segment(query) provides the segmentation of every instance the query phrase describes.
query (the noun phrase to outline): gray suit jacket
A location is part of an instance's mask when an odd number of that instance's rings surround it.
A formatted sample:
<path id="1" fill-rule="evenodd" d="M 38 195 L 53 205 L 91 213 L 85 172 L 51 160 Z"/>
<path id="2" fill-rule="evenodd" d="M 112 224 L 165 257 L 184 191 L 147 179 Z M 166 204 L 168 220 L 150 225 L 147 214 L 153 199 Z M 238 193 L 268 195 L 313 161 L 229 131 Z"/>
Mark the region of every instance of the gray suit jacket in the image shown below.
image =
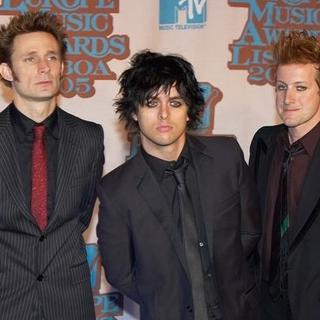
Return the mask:
<path id="1" fill-rule="evenodd" d="M 103 157 L 103 131 L 101 126 L 75 117 L 58 108 L 58 119 L 60 134 L 57 170 L 55 208 L 42 235 L 35 220 L 26 204 L 27 202 L 23 193 L 21 177 L 22 173 L 18 163 L 16 145 L 10 120 L 9 107 L 0 113 L 0 270 L 0 318 L 4 320 L 32 319 L 61 320 L 91 320 L 95 319 L 94 307 L 84 241 L 81 234 L 89 224 L 96 195 L 96 184 L 102 173 Z"/>
<path id="2" fill-rule="evenodd" d="M 183 246 L 169 208 L 157 182 L 141 153 L 136 156 L 104 177 L 98 191 L 101 204 L 97 232 L 100 251 L 107 278 L 112 285 L 140 304 L 141 320 L 193 320 L 191 288 Z M 256 307 L 257 299 L 254 277 L 249 265 L 249 258 L 253 253 L 260 235 L 259 214 L 256 207 L 255 192 L 241 150 L 234 139 L 223 137 L 193 137 L 189 136 L 189 147 L 193 160 L 205 228 L 208 247 L 224 320 L 257 320 Z"/>

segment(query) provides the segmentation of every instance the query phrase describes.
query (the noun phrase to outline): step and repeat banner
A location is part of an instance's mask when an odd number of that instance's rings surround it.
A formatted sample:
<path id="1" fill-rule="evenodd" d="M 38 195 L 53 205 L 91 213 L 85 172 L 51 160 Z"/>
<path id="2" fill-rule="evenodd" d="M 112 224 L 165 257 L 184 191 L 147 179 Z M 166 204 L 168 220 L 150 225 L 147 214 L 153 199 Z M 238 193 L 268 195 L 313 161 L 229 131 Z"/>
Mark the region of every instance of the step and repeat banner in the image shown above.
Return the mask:
<path id="1" fill-rule="evenodd" d="M 105 134 L 105 174 L 125 161 L 135 149 L 127 139 L 127 135 L 114 112 L 113 102 L 118 90 L 117 77 L 129 66 L 128 62 L 131 56 L 138 51 L 146 48 L 164 53 L 174 53 L 182 55 L 193 64 L 197 78 L 204 90 L 206 105 L 202 127 L 198 129 L 199 134 L 219 134 L 236 136 L 248 160 L 251 137 L 260 126 L 279 123 L 274 106 L 274 89 L 272 85 L 271 52 L 271 44 L 276 41 L 281 31 L 295 29 L 307 29 L 317 37 L 320 31 L 320 0 L 117 0 L 0 0 L 0 24 L 5 23 L 14 15 L 30 10 L 40 10 L 53 12 L 61 17 L 69 37 L 67 44 L 68 52 L 59 105 L 67 111 L 80 117 L 102 124 Z M 95 302 L 97 320 L 139 320 L 139 307 L 108 285 L 105 278 L 96 244 L 97 203 L 90 227 L 85 234 Z M 11 90 L 1 85 L 0 111 L 11 101 Z"/>

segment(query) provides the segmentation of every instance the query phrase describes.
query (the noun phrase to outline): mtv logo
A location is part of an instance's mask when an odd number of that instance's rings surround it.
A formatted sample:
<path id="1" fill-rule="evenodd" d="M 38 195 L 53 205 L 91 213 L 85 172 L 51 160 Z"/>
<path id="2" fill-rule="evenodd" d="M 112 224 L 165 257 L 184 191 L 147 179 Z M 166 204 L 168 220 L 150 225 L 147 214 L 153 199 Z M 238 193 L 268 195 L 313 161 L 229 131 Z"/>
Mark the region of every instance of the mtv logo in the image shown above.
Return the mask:
<path id="1" fill-rule="evenodd" d="M 205 23 L 207 19 L 207 0 L 160 0 L 159 13 L 159 17 L 160 25 L 181 23 L 179 19 L 181 11 L 185 11 L 186 21 L 187 24 Z"/>

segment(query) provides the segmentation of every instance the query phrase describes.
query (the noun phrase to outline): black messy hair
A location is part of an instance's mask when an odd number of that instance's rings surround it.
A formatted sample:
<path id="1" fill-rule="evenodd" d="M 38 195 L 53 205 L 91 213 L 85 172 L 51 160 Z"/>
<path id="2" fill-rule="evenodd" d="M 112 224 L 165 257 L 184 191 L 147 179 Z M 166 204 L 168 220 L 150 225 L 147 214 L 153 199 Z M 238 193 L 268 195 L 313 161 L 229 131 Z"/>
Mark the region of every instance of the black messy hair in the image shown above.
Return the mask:
<path id="1" fill-rule="evenodd" d="M 195 129 L 200 121 L 200 116 L 205 103 L 202 91 L 195 77 L 192 65 L 182 57 L 177 55 L 165 55 L 147 50 L 136 53 L 131 59 L 130 62 L 131 67 L 123 72 L 119 79 L 120 88 L 119 95 L 114 104 L 120 120 L 125 122 L 126 129 L 138 130 L 138 123 L 134 120 L 133 115 L 137 112 L 139 105 L 145 105 L 148 100 L 155 97 L 161 92 L 168 92 L 174 86 L 188 107 L 188 114 L 189 120 L 187 125 L 189 129 Z"/>

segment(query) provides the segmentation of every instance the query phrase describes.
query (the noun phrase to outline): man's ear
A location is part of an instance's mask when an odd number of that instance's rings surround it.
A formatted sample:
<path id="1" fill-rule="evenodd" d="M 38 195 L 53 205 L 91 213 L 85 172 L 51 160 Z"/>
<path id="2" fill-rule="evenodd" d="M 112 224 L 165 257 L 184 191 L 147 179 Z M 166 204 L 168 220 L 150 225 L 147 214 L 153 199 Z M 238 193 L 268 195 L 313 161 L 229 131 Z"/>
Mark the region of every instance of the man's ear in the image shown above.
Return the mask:
<path id="1" fill-rule="evenodd" d="M 12 71 L 8 64 L 6 63 L 1 63 L 0 66 L 0 73 L 2 78 L 8 81 L 12 82 L 13 80 L 13 76 Z"/>

